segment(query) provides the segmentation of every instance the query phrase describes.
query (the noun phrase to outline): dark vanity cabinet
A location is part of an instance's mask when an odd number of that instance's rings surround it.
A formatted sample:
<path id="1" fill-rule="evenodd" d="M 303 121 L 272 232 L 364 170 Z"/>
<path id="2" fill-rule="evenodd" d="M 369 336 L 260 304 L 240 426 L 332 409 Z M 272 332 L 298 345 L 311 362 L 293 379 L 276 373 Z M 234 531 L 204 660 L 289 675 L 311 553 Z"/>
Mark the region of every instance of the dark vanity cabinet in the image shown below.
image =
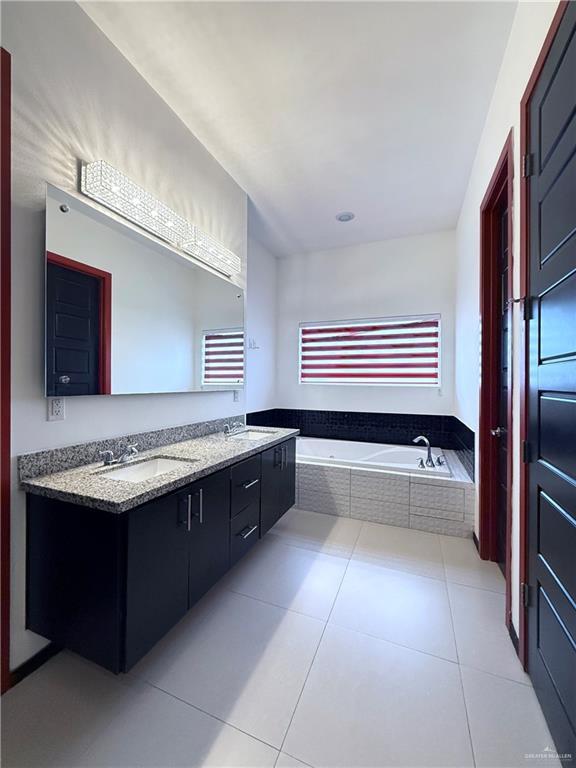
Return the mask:
<path id="1" fill-rule="evenodd" d="M 127 512 L 122 533 L 125 540 L 117 555 L 121 558 L 125 546 L 126 591 L 124 596 L 120 587 L 118 596 L 120 613 L 125 615 L 125 669 L 129 668 L 151 648 L 168 630 L 184 616 L 189 606 L 189 568 L 191 540 L 187 530 L 187 518 L 181 514 L 181 498 L 179 494 L 172 494 Z M 122 646 L 122 637 L 118 635 L 118 644 Z"/>
<path id="2" fill-rule="evenodd" d="M 190 520 L 189 572 L 188 583 L 189 607 L 201 597 L 226 573 L 230 566 L 229 520 L 230 494 L 229 469 L 224 469 L 191 485 L 180 499 L 180 507 L 181 519 Z"/>
<path id="3" fill-rule="evenodd" d="M 231 474 L 231 504 L 230 543 L 231 565 L 235 564 L 259 539 L 260 531 L 261 483 L 261 454 L 250 458 L 232 467 Z"/>
<path id="4" fill-rule="evenodd" d="M 112 513 L 84 506 L 28 494 L 27 515 L 27 628 L 117 673 L 128 670 L 153 647 L 218 580 L 236 563 L 295 501 L 295 438 L 283 443 L 179 489 L 123 513 Z"/>
<path id="5" fill-rule="evenodd" d="M 126 604 L 125 668 L 129 669 L 186 613 L 188 609 L 226 573 L 230 565 L 228 532 L 229 520 L 229 470 L 222 470 L 179 491 L 127 512 Z"/>
<path id="6" fill-rule="evenodd" d="M 295 502 L 296 443 L 293 439 L 262 452 L 261 536 L 263 536 Z"/>

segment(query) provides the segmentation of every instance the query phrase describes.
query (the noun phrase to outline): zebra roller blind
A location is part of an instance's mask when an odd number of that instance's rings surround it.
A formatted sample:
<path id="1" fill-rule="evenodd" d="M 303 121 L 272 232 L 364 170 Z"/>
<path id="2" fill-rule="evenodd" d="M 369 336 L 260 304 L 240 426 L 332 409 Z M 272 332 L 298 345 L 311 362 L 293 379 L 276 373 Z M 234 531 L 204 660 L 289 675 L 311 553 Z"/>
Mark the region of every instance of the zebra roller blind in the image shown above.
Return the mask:
<path id="1" fill-rule="evenodd" d="M 220 385 L 243 384 L 244 378 L 244 333 L 242 329 L 230 329 L 217 331 L 206 331 L 203 335 L 203 385 Z"/>
<path id="2" fill-rule="evenodd" d="M 383 318 L 325 323 L 306 323 L 300 325 L 300 382 L 304 384 L 361 384 L 378 385 L 439 386 L 440 322 L 440 315 Z"/>

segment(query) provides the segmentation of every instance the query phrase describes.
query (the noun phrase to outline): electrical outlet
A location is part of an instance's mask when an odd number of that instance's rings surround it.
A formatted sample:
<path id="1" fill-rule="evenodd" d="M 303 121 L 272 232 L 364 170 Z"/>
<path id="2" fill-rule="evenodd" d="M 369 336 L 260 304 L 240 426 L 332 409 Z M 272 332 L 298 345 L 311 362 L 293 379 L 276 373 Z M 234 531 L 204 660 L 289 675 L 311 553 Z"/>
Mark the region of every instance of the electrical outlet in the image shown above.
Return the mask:
<path id="1" fill-rule="evenodd" d="M 48 403 L 48 421 L 61 421 L 65 419 L 65 398 L 49 398 Z"/>
<path id="2" fill-rule="evenodd" d="M 239 400 L 239 394 L 238 390 L 234 390 L 233 393 L 233 402 L 238 402 Z"/>

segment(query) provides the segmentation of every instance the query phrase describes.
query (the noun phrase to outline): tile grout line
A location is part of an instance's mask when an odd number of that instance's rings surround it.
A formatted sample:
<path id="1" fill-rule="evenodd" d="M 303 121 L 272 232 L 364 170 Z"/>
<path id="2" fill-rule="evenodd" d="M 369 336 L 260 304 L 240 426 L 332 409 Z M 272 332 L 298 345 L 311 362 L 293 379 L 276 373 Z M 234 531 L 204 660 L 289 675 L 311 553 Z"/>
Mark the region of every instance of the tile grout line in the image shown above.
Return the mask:
<path id="1" fill-rule="evenodd" d="M 394 567 L 394 565 L 376 556 L 373 559 L 386 564 L 382 566 L 392 570 L 444 582 L 447 584 L 452 584 L 495 594 L 503 595 L 504 592 L 488 587 L 468 584 L 448 577 L 443 556 L 443 551 L 441 547 L 444 575 L 444 579 L 429 575 Z M 307 551 L 319 552 L 318 553 L 349 560 L 353 558 L 359 536 L 358 534 L 351 553 L 348 557 L 342 552 L 329 552 L 309 547 L 302 546 L 290 538 L 290 543 L 282 542 L 285 546 L 288 546 Z M 395 526 L 389 523 L 384 523 L 377 521 L 367 520 L 363 520 L 359 518 L 348 518 L 355 520 L 360 523 L 360 532 L 366 523 L 389 527 L 398 528 L 402 530 L 410 530 L 416 533 L 421 533 L 439 538 L 446 535 L 437 533 L 406 528 L 402 526 Z M 339 519 L 347 519 L 345 517 L 310 511 L 297 508 L 300 511 L 310 514 L 322 514 L 328 517 L 335 517 Z M 283 534 L 273 534 L 279 538 L 284 538 Z M 450 537 L 459 540 L 467 540 L 460 537 Z"/>
<path id="2" fill-rule="evenodd" d="M 284 754 L 296 760 L 309 768 L 316 768 L 313 765 L 304 761 L 299 758 L 297 758 L 293 755 L 290 753 L 284 751 L 280 751 L 279 754 Z"/>
<path id="3" fill-rule="evenodd" d="M 276 751 L 280 752 L 279 748 L 257 736 L 244 730 L 238 726 L 202 708 L 198 705 L 194 704 L 155 684 L 150 681 L 143 678 L 135 678 L 141 683 L 168 696 L 177 701 L 221 723 L 250 738 L 255 740 Z"/>
<path id="4" fill-rule="evenodd" d="M 470 664 L 466 664 L 460 663 L 460 668 L 472 670 L 495 678 L 501 680 L 523 686 L 528 688 L 535 689 L 529 678 L 528 681 L 522 681 L 490 671 L 474 666 Z"/>
<path id="5" fill-rule="evenodd" d="M 275 608 L 300 616 L 313 619 L 325 623 L 326 619 L 296 610 L 262 598 L 251 595 L 229 587 L 224 587 L 225 590 L 233 594 L 238 595 Z"/>
<path id="6" fill-rule="evenodd" d="M 470 724 L 470 720 L 466 698 L 459 655 L 458 644 L 456 636 L 455 626 L 452 603 L 447 581 L 446 589 L 453 633 L 455 649 L 457 658 L 458 674 L 462 696 L 471 751 L 472 758 L 474 766 L 476 766 L 476 759 Z M 441 538 L 439 541 L 442 561 L 446 573 L 446 565 Z"/>
<path id="7" fill-rule="evenodd" d="M 331 625 L 345 631 L 363 636 L 384 643 L 416 653 L 421 654 L 427 657 L 452 664 L 459 665 L 458 661 L 454 659 L 450 659 L 427 651 L 400 643 L 374 634 L 349 627 L 335 622 L 335 623 Z"/>
<path id="8" fill-rule="evenodd" d="M 318 621 L 322 623 L 328 624 L 343 582 L 348 570 L 348 566 L 356 563 L 361 565 L 366 564 L 361 561 L 349 559 L 338 589 L 333 601 L 332 607 L 326 619 L 299 611 L 231 588 L 232 587 L 223 587 L 224 590 L 233 594 L 291 613 Z M 460 664 L 457 660 L 452 659 L 401 643 L 367 632 L 336 623 L 333 626 L 383 642 L 439 660 L 454 664 Z M 390 568 L 393 573 L 421 579 L 430 579 L 436 583 L 445 584 L 442 580 L 417 574 L 411 572 L 398 570 Z M 357 541 L 360 534 L 360 530 L 356 539 Z M 448 592 L 447 599 L 449 601 Z"/>
<path id="9" fill-rule="evenodd" d="M 328 626 L 328 623 L 332 614 L 334 606 L 338 598 L 351 561 L 351 557 L 354 551 L 364 524 L 362 523 L 358 531 L 351 555 L 349 559 L 342 577 L 338 590 L 336 594 L 329 614 L 320 637 L 318 644 L 310 664 L 299 695 L 298 697 L 280 747 L 280 752 L 282 752 L 296 712 L 300 703 L 302 696 L 316 659 L 326 631 Z"/>

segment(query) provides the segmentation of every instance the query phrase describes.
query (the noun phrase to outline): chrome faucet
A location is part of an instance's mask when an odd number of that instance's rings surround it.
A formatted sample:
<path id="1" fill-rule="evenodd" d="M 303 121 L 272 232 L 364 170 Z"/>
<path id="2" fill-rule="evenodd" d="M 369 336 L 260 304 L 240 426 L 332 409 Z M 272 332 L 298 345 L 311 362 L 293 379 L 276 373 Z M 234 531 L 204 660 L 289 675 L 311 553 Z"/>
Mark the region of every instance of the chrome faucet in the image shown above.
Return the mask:
<path id="1" fill-rule="evenodd" d="M 225 424 L 223 429 L 225 436 L 229 437 L 234 434 L 244 431 L 246 429 L 246 425 L 240 421 L 236 421 L 231 424 Z"/>
<path id="2" fill-rule="evenodd" d="M 99 452 L 103 459 L 104 466 L 114 465 L 120 463 L 124 463 L 137 456 L 138 454 L 138 443 L 134 443 L 128 445 L 124 451 L 117 457 L 114 456 L 114 452 L 111 450 L 105 450 Z"/>
<path id="3" fill-rule="evenodd" d="M 413 439 L 413 443 L 417 444 L 423 442 L 427 449 L 427 456 L 425 464 L 428 467 L 434 468 L 435 465 L 431 450 L 430 442 L 425 436 L 421 435 Z"/>

